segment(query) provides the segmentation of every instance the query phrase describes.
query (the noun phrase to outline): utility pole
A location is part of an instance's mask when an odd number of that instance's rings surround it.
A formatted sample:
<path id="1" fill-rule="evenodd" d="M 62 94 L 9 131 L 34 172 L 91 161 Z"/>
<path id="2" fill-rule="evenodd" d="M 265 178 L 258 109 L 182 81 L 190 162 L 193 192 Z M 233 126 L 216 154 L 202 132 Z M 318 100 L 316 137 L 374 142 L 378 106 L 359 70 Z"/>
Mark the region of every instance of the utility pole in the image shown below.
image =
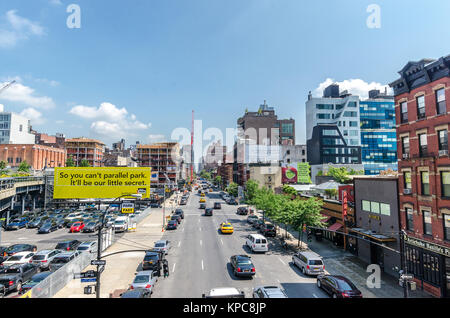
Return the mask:
<path id="1" fill-rule="evenodd" d="M 407 266 L 406 255 L 405 242 L 406 232 L 402 229 L 400 234 L 401 238 L 401 245 L 403 264 L 403 269 L 401 272 L 400 280 L 401 278 L 402 280 L 402 284 L 404 292 L 404 298 L 408 298 L 408 286 L 407 279 L 402 275 L 407 275 Z"/>

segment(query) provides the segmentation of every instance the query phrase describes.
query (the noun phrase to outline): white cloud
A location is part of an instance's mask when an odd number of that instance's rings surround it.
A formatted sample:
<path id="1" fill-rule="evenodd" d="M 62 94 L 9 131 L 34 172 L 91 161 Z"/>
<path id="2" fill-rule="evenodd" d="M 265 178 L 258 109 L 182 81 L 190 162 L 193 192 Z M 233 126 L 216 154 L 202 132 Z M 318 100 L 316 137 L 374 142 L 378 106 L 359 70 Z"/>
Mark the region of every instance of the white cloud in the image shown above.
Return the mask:
<path id="1" fill-rule="evenodd" d="M 323 82 L 319 84 L 319 85 L 312 93 L 314 96 L 319 97 L 323 96 L 323 90 L 328 86 L 334 83 L 338 84 L 340 91 L 346 90 L 351 94 L 360 96 L 361 99 L 368 99 L 368 92 L 373 89 L 377 89 L 383 92 L 387 87 L 388 94 L 392 94 L 392 89 L 388 85 L 384 85 L 380 83 L 374 82 L 368 83 L 361 79 L 355 79 L 345 80 L 337 83 L 334 79 L 328 78 Z"/>
<path id="2" fill-rule="evenodd" d="M 107 120 L 115 122 L 119 122 L 125 120 L 125 118 L 128 113 L 126 109 L 124 108 L 119 109 L 114 105 L 110 103 L 102 103 L 99 108 L 80 105 L 73 107 L 70 111 L 71 114 L 87 119 L 100 119 Z"/>
<path id="3" fill-rule="evenodd" d="M 11 48 L 15 46 L 19 41 L 28 39 L 31 36 L 41 36 L 45 35 L 45 29 L 38 23 L 17 15 L 17 10 L 10 10 L 4 15 L 3 19 L 5 22 L 4 26 L 0 30 L 0 47 L 5 48 Z"/>
<path id="4" fill-rule="evenodd" d="M 45 123 L 46 122 L 45 118 L 42 117 L 42 113 L 33 108 L 26 108 L 19 114 L 29 119 L 30 120 L 32 125 L 41 125 Z"/>
<path id="5" fill-rule="evenodd" d="M 103 136 L 105 137 L 116 138 L 123 137 L 124 133 L 122 128 L 119 124 L 115 123 L 110 123 L 103 121 L 98 121 L 91 124 L 91 131 L 97 135 Z"/>
<path id="6" fill-rule="evenodd" d="M 17 102 L 25 104 L 26 106 L 30 106 L 35 108 L 48 109 L 54 108 L 55 104 L 52 98 L 45 96 L 40 97 L 35 95 L 35 91 L 33 88 L 26 86 L 19 82 L 17 82 L 4 90 L 0 95 L 0 100 L 4 100 L 12 102 Z M 4 86 L 10 81 L 6 82 L 0 83 L 0 87 Z M 20 81 L 20 78 L 16 78 L 17 81 Z"/>

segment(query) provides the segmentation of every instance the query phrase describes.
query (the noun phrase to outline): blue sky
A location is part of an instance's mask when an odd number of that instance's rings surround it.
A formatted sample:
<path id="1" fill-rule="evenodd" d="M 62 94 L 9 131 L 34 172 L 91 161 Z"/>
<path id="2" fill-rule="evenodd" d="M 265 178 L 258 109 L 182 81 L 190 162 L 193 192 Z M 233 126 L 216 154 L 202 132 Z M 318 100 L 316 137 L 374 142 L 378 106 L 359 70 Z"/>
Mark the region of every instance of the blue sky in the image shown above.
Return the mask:
<path id="1" fill-rule="evenodd" d="M 86 136 L 100 139 L 109 144 L 123 135 L 129 145 L 137 140 L 146 143 L 169 137 L 176 126 L 190 128 L 192 108 L 196 113 L 196 119 L 203 119 L 203 127 L 233 128 L 246 109 L 255 110 L 265 100 L 275 108 L 279 117 L 296 119 L 297 143 L 305 143 L 304 105 L 309 90 L 317 93 L 316 89 L 328 79 L 340 82 L 353 79 L 351 89 L 364 90 L 372 83 L 387 84 L 398 78 L 397 72 L 409 61 L 427 57 L 436 58 L 450 54 L 449 34 L 450 30 L 450 2 L 446 0 L 423 1 L 331 0 L 305 1 L 299 0 L 81 0 L 17 0 L 0 2 L 0 84 L 14 78 L 19 83 L 0 94 L 0 102 L 7 110 L 25 114 L 30 117 L 35 130 L 52 134 L 62 132 L 68 137 Z M 81 29 L 70 29 L 66 27 L 67 7 L 72 2 L 81 7 Z M 381 29 L 369 29 L 365 23 L 369 15 L 366 10 L 371 3 L 381 7 Z"/>

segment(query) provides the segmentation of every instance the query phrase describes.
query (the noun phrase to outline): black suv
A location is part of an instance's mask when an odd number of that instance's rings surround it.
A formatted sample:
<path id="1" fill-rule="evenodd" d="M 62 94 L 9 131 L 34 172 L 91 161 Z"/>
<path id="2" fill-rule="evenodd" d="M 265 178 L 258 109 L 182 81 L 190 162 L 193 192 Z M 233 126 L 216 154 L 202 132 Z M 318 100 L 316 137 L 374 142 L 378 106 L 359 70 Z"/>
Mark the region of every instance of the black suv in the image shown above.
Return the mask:
<path id="1" fill-rule="evenodd" d="M 56 245 L 55 249 L 67 251 L 75 251 L 82 242 L 81 242 L 77 240 L 73 240 L 71 241 L 67 241 L 61 242 Z"/>
<path id="2" fill-rule="evenodd" d="M 214 209 L 221 209 L 221 203 L 219 202 L 215 202 L 214 205 Z"/>
<path id="3" fill-rule="evenodd" d="M 199 209 L 206 209 L 206 204 L 205 203 L 201 203 L 199 207 Z"/>
<path id="4" fill-rule="evenodd" d="M 270 237 L 268 236 L 275 237 L 276 237 L 276 228 L 273 224 L 269 224 L 265 223 L 260 226 L 259 231 L 266 237 Z"/>
<path id="5" fill-rule="evenodd" d="M 184 219 L 184 211 L 181 209 L 176 209 L 174 213 L 176 215 L 178 215 L 182 218 L 180 219 Z"/>
<path id="6" fill-rule="evenodd" d="M 153 271 L 157 271 L 158 276 L 160 276 L 160 272 L 162 268 L 162 262 L 164 259 L 164 253 L 162 253 L 154 251 L 147 251 L 142 263 L 142 271 L 152 270 Z"/>
<path id="7" fill-rule="evenodd" d="M 0 268 L 0 285 L 5 286 L 5 292 L 15 291 L 19 291 L 22 287 L 22 283 L 29 280 L 34 275 L 39 272 L 39 267 L 33 264 L 26 263 L 24 264 L 18 264 L 12 265 L 8 267 Z"/>
<path id="8" fill-rule="evenodd" d="M 213 209 L 209 208 L 205 210 L 205 216 L 212 216 L 213 214 Z"/>
<path id="9" fill-rule="evenodd" d="M 248 208 L 246 207 L 239 207 L 237 210 L 237 214 L 240 215 L 247 215 L 248 213 Z"/>
<path id="10" fill-rule="evenodd" d="M 177 221 L 179 225 L 181 222 L 181 216 L 177 214 L 175 214 L 171 216 L 171 221 Z"/>

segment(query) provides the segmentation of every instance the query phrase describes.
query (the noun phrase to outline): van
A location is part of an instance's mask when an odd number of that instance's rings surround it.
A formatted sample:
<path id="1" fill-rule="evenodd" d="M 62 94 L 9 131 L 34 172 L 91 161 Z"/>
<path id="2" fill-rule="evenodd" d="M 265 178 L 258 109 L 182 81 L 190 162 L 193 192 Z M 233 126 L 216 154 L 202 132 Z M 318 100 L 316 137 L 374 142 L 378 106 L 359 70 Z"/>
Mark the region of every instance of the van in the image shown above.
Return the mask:
<path id="1" fill-rule="evenodd" d="M 268 251 L 268 243 L 267 239 L 263 236 L 259 234 L 251 234 L 247 237 L 246 241 L 246 245 L 253 251 L 251 252 L 264 252 L 264 253 Z"/>
<path id="2" fill-rule="evenodd" d="M 293 264 L 297 266 L 301 270 L 303 274 L 311 275 L 315 275 L 324 274 L 325 270 L 325 267 L 321 256 L 314 252 L 299 252 L 293 255 L 292 260 Z"/>

